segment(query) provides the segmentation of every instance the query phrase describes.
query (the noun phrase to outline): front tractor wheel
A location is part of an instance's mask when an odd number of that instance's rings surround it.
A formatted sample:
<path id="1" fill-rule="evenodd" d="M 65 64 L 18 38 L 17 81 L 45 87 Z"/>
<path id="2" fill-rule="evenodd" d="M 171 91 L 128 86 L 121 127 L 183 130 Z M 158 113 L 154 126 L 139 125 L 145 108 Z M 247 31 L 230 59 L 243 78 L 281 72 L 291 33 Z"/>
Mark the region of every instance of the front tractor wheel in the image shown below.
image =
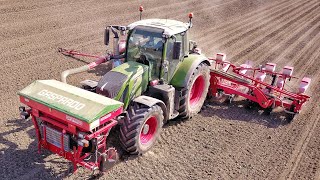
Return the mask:
<path id="1" fill-rule="evenodd" d="M 139 155 L 144 153 L 151 149 L 157 140 L 161 131 L 164 119 L 163 112 L 160 106 L 156 105 L 151 107 L 147 107 L 133 108 L 129 114 L 129 118 L 125 119 L 123 123 L 120 128 L 120 137 L 121 143 L 124 149 L 131 154 L 135 155 Z"/>
<path id="2" fill-rule="evenodd" d="M 180 102 L 180 106 L 179 110 L 180 116 L 186 118 L 198 113 L 201 109 L 201 107 L 202 107 L 208 92 L 210 76 L 209 74 L 210 72 L 209 68 L 206 64 L 202 63 L 195 69 L 195 70 L 192 75 L 188 81 L 187 89 L 184 93 L 183 91 L 182 97 Z"/>

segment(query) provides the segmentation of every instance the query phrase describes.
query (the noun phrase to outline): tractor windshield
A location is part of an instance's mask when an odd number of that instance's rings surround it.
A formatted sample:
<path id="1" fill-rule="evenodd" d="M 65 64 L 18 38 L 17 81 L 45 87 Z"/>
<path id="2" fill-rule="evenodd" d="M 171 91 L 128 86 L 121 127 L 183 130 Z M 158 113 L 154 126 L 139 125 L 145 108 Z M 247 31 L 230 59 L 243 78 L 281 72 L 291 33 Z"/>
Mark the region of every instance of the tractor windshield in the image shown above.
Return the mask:
<path id="1" fill-rule="evenodd" d="M 127 55 L 128 60 L 135 60 L 139 58 L 142 54 L 147 56 L 147 58 L 152 58 L 153 60 L 157 59 L 161 59 L 162 55 L 163 43 L 163 38 L 162 36 L 163 30 L 147 27 L 136 27 L 132 32 L 129 38 L 128 47 L 128 57 Z"/>
<path id="2" fill-rule="evenodd" d="M 128 42 L 127 57 L 127 61 L 136 61 L 150 66 L 153 72 L 152 73 L 153 77 L 159 77 L 163 48 L 164 45 L 163 40 L 162 33 L 163 35 L 163 31 L 162 29 L 147 27 L 139 26 L 132 30 L 132 31 L 129 37 Z"/>

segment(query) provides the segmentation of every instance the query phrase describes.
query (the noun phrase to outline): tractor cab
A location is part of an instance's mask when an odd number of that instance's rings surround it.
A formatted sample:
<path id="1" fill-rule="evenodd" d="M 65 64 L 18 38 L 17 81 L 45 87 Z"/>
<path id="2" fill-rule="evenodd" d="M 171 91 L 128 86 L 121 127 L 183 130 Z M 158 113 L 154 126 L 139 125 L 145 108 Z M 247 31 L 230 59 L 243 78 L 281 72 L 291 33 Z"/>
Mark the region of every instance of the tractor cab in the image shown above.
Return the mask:
<path id="1" fill-rule="evenodd" d="M 187 37 L 187 31 L 190 27 L 189 24 L 174 20 L 162 19 L 149 19 L 145 20 L 141 20 L 137 22 L 131 24 L 126 28 L 129 30 L 128 35 L 127 41 L 125 62 L 131 61 L 135 61 L 149 66 L 150 74 L 150 80 L 159 79 L 169 82 L 171 79 L 176 68 L 179 63 L 188 52 L 187 47 L 188 42 Z"/>
<path id="2" fill-rule="evenodd" d="M 130 100 L 143 94 L 151 93 L 150 86 L 163 85 L 172 92 L 171 85 L 177 85 L 180 89 L 186 86 L 182 78 L 187 75 L 190 68 L 195 68 L 198 64 L 207 58 L 199 54 L 195 55 L 188 54 L 194 46 L 188 42 L 187 32 L 192 26 L 191 19 L 193 14 L 191 14 L 189 23 L 184 23 L 180 21 L 165 19 L 148 19 L 135 22 L 127 26 L 107 26 L 105 34 L 105 45 L 109 45 L 109 35 L 111 31 L 114 35 L 114 40 L 113 44 L 114 50 L 113 59 L 117 59 L 124 58 L 123 63 L 105 74 L 99 81 L 94 89 L 98 93 L 120 101 L 124 103 L 124 108 L 128 107 Z M 121 35 L 126 35 L 126 40 L 125 49 L 122 53 L 121 49 L 124 38 L 119 36 L 119 31 Z"/>

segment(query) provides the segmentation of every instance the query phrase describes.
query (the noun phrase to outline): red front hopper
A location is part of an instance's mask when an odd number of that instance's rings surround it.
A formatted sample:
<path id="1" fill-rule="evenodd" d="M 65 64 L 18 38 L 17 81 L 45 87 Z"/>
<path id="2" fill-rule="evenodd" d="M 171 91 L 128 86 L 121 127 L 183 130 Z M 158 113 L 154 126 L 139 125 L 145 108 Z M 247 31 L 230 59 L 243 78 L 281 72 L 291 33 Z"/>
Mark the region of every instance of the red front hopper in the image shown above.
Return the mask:
<path id="1" fill-rule="evenodd" d="M 47 149 L 73 162 L 74 168 L 75 172 L 78 164 L 92 170 L 100 169 L 101 170 L 106 170 L 105 166 L 110 167 L 109 161 L 105 158 L 109 152 L 115 149 L 106 149 L 106 139 L 111 129 L 118 123 L 116 119 L 122 112 L 122 103 L 91 92 L 54 80 L 46 80 L 44 81 L 37 81 L 27 87 L 19 92 L 21 102 L 30 108 L 20 108 L 21 115 L 28 115 L 22 117 L 27 117 L 31 115 L 38 139 L 38 145 L 39 153 L 42 148 Z M 100 154 L 86 161 L 91 155 L 96 153 Z"/>

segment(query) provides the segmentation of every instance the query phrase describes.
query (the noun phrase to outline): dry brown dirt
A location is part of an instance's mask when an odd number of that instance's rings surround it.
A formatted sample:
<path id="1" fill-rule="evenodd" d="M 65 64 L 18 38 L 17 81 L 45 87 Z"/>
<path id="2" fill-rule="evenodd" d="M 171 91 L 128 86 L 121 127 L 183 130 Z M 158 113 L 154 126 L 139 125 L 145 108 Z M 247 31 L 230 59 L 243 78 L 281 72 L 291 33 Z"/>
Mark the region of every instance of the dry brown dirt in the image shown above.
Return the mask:
<path id="1" fill-rule="evenodd" d="M 312 78 L 312 84 L 307 93 L 313 97 L 290 125 L 283 124 L 283 113 L 274 113 L 270 116 L 263 115 L 259 109 L 249 111 L 242 107 L 243 102 L 239 101 L 230 105 L 214 103 L 209 104 L 200 114 L 188 121 L 172 121 L 164 127 L 160 140 L 152 150 L 142 157 L 132 158 L 120 162 L 108 173 L 99 179 L 316 179 L 320 177 L 320 115 L 319 99 L 320 85 L 320 0 L 204 0 L 200 1 L 172 0 L 133 0 L 112 1 L 108 0 L 0 0 L 0 75 L 0 108 L 0 179 L 87 179 L 90 172 L 81 168 L 77 174 L 68 175 L 67 171 L 70 163 L 48 152 L 37 154 L 35 134 L 31 121 L 25 121 L 18 118 L 18 100 L 17 91 L 38 79 L 59 79 L 61 72 L 66 69 L 80 66 L 91 60 L 83 58 L 78 61 L 63 56 L 57 52 L 57 47 L 72 48 L 91 53 L 102 54 L 106 51 L 103 42 L 103 30 L 106 25 L 115 24 L 125 25 L 138 20 L 138 5 L 143 4 L 145 8 L 142 18 L 168 18 L 187 21 L 187 13 L 193 12 L 195 16 L 191 36 L 209 57 L 218 52 L 225 52 L 230 61 L 240 64 L 250 59 L 256 63 L 277 62 L 279 71 L 285 64 L 295 66 L 294 75 L 299 77 L 308 76 Z M 76 84 L 83 78 L 97 78 L 109 67 L 103 66 L 102 68 L 71 78 L 72 84 Z M 294 89 L 299 84 L 293 80 L 289 85 Z"/>

